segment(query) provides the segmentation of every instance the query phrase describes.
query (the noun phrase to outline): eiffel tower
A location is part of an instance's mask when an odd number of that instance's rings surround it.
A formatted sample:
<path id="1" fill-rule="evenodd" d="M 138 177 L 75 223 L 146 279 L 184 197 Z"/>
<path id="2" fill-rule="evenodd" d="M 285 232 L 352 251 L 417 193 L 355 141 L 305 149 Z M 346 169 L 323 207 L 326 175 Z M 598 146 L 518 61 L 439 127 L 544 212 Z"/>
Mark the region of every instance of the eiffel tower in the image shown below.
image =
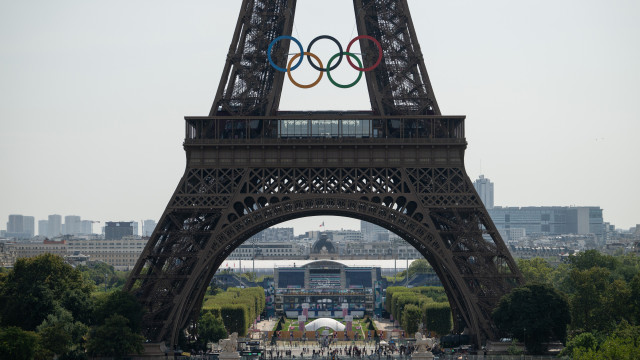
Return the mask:
<path id="1" fill-rule="evenodd" d="M 236 247 L 261 230 L 291 219 L 317 215 L 335 215 L 365 220 L 394 232 L 417 249 L 432 265 L 443 285 L 451 305 L 456 333 L 467 328 L 476 345 L 499 336 L 490 315 L 500 297 L 522 282 L 521 274 L 477 194 L 464 168 L 464 153 L 467 144 L 464 132 L 465 116 L 442 116 L 426 70 L 406 0 L 353 0 L 358 34 L 379 40 L 383 58 L 375 69 L 364 72 L 372 110 L 343 112 L 333 111 L 295 112 L 278 110 L 285 73 L 275 69 L 268 60 L 267 48 L 277 37 L 291 35 L 297 0 L 243 0 L 235 30 L 216 96 L 208 116 L 186 117 L 186 170 L 125 286 L 145 307 L 143 334 L 151 341 L 176 344 L 179 332 L 198 316 L 206 289 L 215 272 Z M 377 44 L 365 38 L 359 40 L 364 67 L 373 66 L 380 55 Z M 287 65 L 290 40 L 276 41 L 270 51 L 274 64 Z"/>

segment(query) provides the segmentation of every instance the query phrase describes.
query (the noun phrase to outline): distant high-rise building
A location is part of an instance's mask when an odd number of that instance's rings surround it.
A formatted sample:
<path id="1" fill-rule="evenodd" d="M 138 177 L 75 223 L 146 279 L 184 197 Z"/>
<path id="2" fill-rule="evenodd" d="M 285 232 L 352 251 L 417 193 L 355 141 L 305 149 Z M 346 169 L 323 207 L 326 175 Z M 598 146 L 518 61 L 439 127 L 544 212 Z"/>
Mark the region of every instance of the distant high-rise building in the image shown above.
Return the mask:
<path id="1" fill-rule="evenodd" d="M 49 237 L 48 232 L 48 220 L 39 220 L 38 223 L 38 235 L 41 236 L 45 237 Z"/>
<path id="2" fill-rule="evenodd" d="M 386 229 L 374 224 L 365 221 L 361 221 L 361 230 L 363 238 L 365 242 L 380 241 L 389 240 L 389 233 Z"/>
<path id="3" fill-rule="evenodd" d="M 138 222 L 136 221 L 131 221 L 133 229 L 133 235 L 139 235 L 138 228 Z"/>
<path id="4" fill-rule="evenodd" d="M 481 200 L 487 209 L 492 209 L 494 206 L 494 184 L 488 179 L 483 176 L 485 175 L 480 175 L 479 179 L 475 180 L 473 184 Z"/>
<path id="5" fill-rule="evenodd" d="M 9 220 L 7 224 L 6 236 L 21 239 L 28 239 L 34 236 L 34 229 L 35 231 L 34 223 L 35 219 L 31 216 L 26 216 L 14 214 L 9 215 Z"/>
<path id="6" fill-rule="evenodd" d="M 154 220 L 149 219 L 143 221 L 142 224 L 143 231 L 142 232 L 142 236 L 149 237 L 151 236 L 157 224 Z"/>
<path id="7" fill-rule="evenodd" d="M 87 220 L 82 220 L 81 223 L 81 229 L 80 233 L 83 234 L 92 234 L 93 232 L 93 221 Z"/>
<path id="8" fill-rule="evenodd" d="M 80 216 L 72 215 L 67 215 L 69 216 L 65 216 L 65 223 L 64 234 L 73 235 L 77 235 L 81 233 L 81 218 Z"/>
<path id="9" fill-rule="evenodd" d="M 28 236 L 28 238 L 34 237 L 35 233 L 35 218 L 32 216 L 24 216 L 23 219 L 23 232 L 25 232 Z"/>
<path id="10" fill-rule="evenodd" d="M 60 215 L 55 214 L 53 215 L 49 215 L 48 218 L 48 237 L 53 238 L 61 235 L 62 233 L 62 216 Z"/>
<path id="11" fill-rule="evenodd" d="M 18 233 L 22 232 L 23 228 L 23 215 L 19 215 L 13 214 L 9 216 L 9 220 L 7 223 L 7 233 Z"/>
<path id="12" fill-rule="evenodd" d="M 116 240 L 121 239 L 125 236 L 134 235 L 134 222 L 106 222 L 105 231 L 105 240 Z"/>

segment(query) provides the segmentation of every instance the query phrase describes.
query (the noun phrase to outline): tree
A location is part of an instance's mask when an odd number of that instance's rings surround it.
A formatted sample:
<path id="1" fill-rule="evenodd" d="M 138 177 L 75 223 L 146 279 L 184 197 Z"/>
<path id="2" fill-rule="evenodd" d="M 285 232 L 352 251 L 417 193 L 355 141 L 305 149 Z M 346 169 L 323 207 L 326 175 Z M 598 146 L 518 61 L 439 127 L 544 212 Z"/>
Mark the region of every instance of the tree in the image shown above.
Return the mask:
<path id="1" fill-rule="evenodd" d="M 131 293 L 119 290 L 106 294 L 102 294 L 97 297 L 94 313 L 94 322 L 97 324 L 104 324 L 107 318 L 114 314 L 118 314 L 128 319 L 130 328 L 134 332 L 138 333 L 141 331 L 143 311 L 141 304 L 137 300 Z"/>
<path id="2" fill-rule="evenodd" d="M 633 322 L 636 324 L 640 324 L 640 273 L 634 276 L 634 277 L 630 283 L 631 299 L 632 314 Z"/>
<path id="3" fill-rule="evenodd" d="M 143 350 L 142 344 L 144 340 L 143 336 L 131 330 L 128 319 L 122 315 L 114 314 L 107 318 L 104 324 L 96 327 L 92 328 L 87 339 L 86 348 L 87 352 L 91 355 L 111 356 L 118 359 L 130 353 L 141 353 Z"/>
<path id="4" fill-rule="evenodd" d="M 595 350 L 597 349 L 598 341 L 594 335 L 590 332 L 587 332 L 576 335 L 567 342 L 566 347 L 562 351 L 560 355 L 564 356 L 568 356 L 571 358 L 573 358 L 577 349 L 581 349 L 581 351 Z"/>
<path id="5" fill-rule="evenodd" d="M 609 310 L 605 308 L 606 300 L 605 296 L 610 280 L 610 270 L 600 267 L 594 267 L 585 270 L 573 269 L 570 273 L 568 281 L 572 293 L 571 300 L 572 327 L 576 329 L 583 329 L 587 331 L 600 330 L 608 329 L 612 324 L 608 312 Z"/>
<path id="6" fill-rule="evenodd" d="M 544 259 L 538 257 L 530 259 L 517 259 L 518 266 L 524 278 L 526 283 L 534 283 L 551 284 L 553 269 Z"/>
<path id="7" fill-rule="evenodd" d="M 604 299 L 603 309 L 599 309 L 599 311 L 603 311 L 607 313 L 607 317 L 612 321 L 618 323 L 624 319 L 631 321 L 633 321 L 633 308 L 631 298 L 631 290 L 624 280 L 615 280 L 611 283 L 608 283 L 604 294 L 605 301 Z"/>
<path id="8" fill-rule="evenodd" d="M 84 280 L 80 272 L 64 262 L 61 257 L 50 254 L 44 254 L 37 257 L 18 259 L 14 267 L 3 280 L 0 290 L 0 318 L 3 325 L 18 326 L 26 330 L 35 330 L 49 314 L 53 313 L 58 306 L 70 310 L 74 318 L 80 318 L 84 314 L 91 312 L 86 307 L 91 303 L 89 299 L 92 285 Z"/>
<path id="9" fill-rule="evenodd" d="M 588 251 L 581 252 L 576 255 L 569 256 L 569 261 L 572 267 L 576 269 L 582 270 L 586 270 L 594 267 L 598 267 L 605 268 L 612 271 L 618 266 L 619 262 L 615 257 L 608 255 L 602 254 L 596 250 L 586 250 Z"/>
<path id="10" fill-rule="evenodd" d="M 565 296 L 549 285 L 541 284 L 528 284 L 514 289 L 500 299 L 498 306 L 493 313 L 493 319 L 500 330 L 504 333 L 523 340 L 529 352 L 533 354 L 538 354 L 544 351 L 542 343 L 551 340 L 566 341 L 567 327 L 571 320 L 568 301 Z"/>
<path id="11" fill-rule="evenodd" d="M 222 319 L 213 315 L 213 314 L 209 312 L 205 312 L 198 323 L 198 332 L 201 342 L 205 345 L 209 342 L 216 342 L 227 337 L 227 332 L 224 326 Z"/>
<path id="12" fill-rule="evenodd" d="M 25 331 L 17 327 L 13 327 L 0 328 L 0 355 L 3 358 L 15 360 L 32 360 L 38 350 L 39 337 L 33 331 Z"/>
<path id="13" fill-rule="evenodd" d="M 80 265 L 76 267 L 82 274 L 84 278 L 89 280 L 93 282 L 97 286 L 98 290 L 104 288 L 105 282 L 110 282 L 110 278 L 111 279 L 115 277 L 115 272 L 114 267 L 104 262 L 98 261 L 99 262 L 94 262 L 89 265 Z"/>
<path id="14" fill-rule="evenodd" d="M 74 321 L 73 317 L 69 311 L 59 308 L 55 314 L 50 314 L 37 329 L 40 337 L 40 342 L 42 349 L 54 355 L 63 355 L 83 350 L 82 345 L 84 335 L 88 332 L 88 327 L 84 324 L 78 321 Z"/>
<path id="15" fill-rule="evenodd" d="M 415 274 L 419 274 L 432 273 L 433 269 L 429 263 L 426 259 L 417 259 L 412 262 L 409 267 L 408 270 L 409 277 L 411 277 L 415 275 Z"/>
<path id="16" fill-rule="evenodd" d="M 573 349 L 572 358 L 576 360 L 634 360 L 640 358 L 640 327 L 636 326 L 632 326 L 627 322 L 623 320 L 610 335 L 606 337 L 602 343 L 592 347 L 589 343 L 588 346 L 578 346 Z"/>
<path id="17" fill-rule="evenodd" d="M 404 308 L 402 312 L 402 328 L 406 331 L 408 335 L 413 334 L 419 329 L 419 324 L 422 318 L 420 308 L 413 304 L 407 304 Z"/>

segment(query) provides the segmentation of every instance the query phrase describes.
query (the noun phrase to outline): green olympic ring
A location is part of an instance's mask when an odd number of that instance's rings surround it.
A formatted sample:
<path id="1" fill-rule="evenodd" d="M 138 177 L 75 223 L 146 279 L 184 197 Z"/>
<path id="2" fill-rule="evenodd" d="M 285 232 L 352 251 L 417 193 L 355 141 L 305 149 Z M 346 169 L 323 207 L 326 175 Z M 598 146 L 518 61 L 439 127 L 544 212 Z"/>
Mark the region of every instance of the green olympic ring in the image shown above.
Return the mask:
<path id="1" fill-rule="evenodd" d="M 332 61 L 337 57 L 343 54 L 354 58 L 357 62 L 360 68 L 362 64 L 359 58 L 355 54 L 348 52 L 341 52 L 343 53 L 338 53 L 331 57 L 327 65 L 326 70 L 327 75 L 331 83 L 337 87 L 342 88 L 349 88 L 355 86 L 361 79 L 363 72 L 359 70 L 359 74 L 356 80 L 350 84 L 344 85 L 337 83 L 332 77 L 330 73 L 330 69 Z"/>

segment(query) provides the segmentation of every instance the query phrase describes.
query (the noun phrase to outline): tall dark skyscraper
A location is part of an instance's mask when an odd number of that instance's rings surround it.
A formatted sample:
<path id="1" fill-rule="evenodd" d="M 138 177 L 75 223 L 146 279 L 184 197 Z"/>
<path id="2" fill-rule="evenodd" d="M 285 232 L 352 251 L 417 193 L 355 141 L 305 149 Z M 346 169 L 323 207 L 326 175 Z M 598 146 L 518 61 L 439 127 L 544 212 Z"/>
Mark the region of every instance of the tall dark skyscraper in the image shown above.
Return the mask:
<path id="1" fill-rule="evenodd" d="M 134 235 L 134 227 L 133 222 L 106 222 L 105 231 L 105 240 L 117 240 L 121 239 L 126 236 Z"/>

